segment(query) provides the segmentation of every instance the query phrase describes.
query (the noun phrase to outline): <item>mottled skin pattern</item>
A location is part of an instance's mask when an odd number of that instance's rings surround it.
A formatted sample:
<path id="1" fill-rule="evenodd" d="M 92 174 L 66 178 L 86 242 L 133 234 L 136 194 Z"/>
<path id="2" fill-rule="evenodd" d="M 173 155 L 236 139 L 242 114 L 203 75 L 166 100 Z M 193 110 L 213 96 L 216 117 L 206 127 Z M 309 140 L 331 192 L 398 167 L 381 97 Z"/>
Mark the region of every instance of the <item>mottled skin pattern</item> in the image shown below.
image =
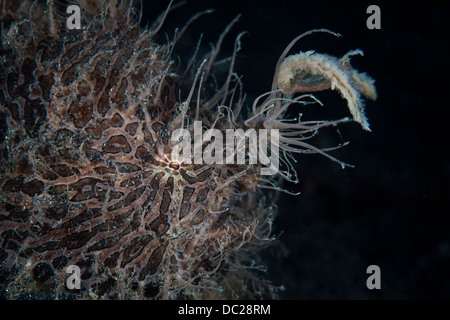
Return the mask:
<path id="1" fill-rule="evenodd" d="M 170 46 L 154 44 L 151 32 L 143 32 L 130 16 L 126 1 L 115 7 L 113 0 L 108 10 L 96 9 L 93 5 L 83 4 L 82 24 L 90 26 L 82 30 L 67 30 L 64 14 L 43 4 L 31 5 L 32 1 L 5 1 L 0 1 L 2 30 L 0 85 L 0 277 L 1 295 L 9 299 L 26 298 L 110 298 L 115 299 L 160 298 L 252 298 L 260 294 L 273 295 L 274 288 L 255 277 L 248 268 L 255 253 L 268 242 L 273 206 L 258 188 L 258 171 L 247 166 L 217 165 L 170 165 L 170 133 L 179 126 L 179 106 L 191 88 L 181 81 L 171 66 Z M 81 290 L 68 290 L 65 285 L 69 264 L 81 267 Z M 217 107 L 200 109 L 199 119 L 207 126 L 217 119 Z M 229 128 L 225 118 L 215 123 L 217 129 Z"/>

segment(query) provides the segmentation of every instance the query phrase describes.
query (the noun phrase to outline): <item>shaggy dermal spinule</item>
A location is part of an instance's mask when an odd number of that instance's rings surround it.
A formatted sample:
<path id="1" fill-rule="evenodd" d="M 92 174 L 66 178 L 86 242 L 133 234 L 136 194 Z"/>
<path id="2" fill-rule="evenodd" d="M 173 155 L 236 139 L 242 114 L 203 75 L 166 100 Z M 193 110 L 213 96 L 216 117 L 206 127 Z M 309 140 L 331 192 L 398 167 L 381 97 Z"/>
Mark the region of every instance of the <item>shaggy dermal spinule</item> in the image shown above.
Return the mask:
<path id="1" fill-rule="evenodd" d="M 369 130 L 361 95 L 376 99 L 373 80 L 350 66 L 349 57 L 362 51 L 352 51 L 341 59 L 310 51 L 287 56 L 295 42 L 309 33 L 331 31 L 315 30 L 299 36 L 283 52 L 276 66 L 272 89 L 256 99 L 247 115 L 241 80 L 234 70 L 236 54 L 240 49 L 242 34 L 238 35 L 223 83 L 215 86 L 219 51 L 224 38 L 237 19 L 232 21 L 206 56 L 196 55 L 183 71 L 174 67 L 173 46 L 186 31 L 186 27 L 206 11 L 195 16 L 167 44 L 156 44 L 154 39 L 170 9 L 165 12 L 147 29 L 140 29 L 140 12 L 127 1 L 80 1 L 73 4 L 81 8 L 81 29 L 68 29 L 66 8 L 51 1 L 0 1 L 1 30 L 0 115 L 0 293 L 8 299 L 43 298 L 177 299 L 250 298 L 273 296 L 278 288 L 258 276 L 258 252 L 274 239 L 271 228 L 276 208 L 277 179 L 281 177 L 296 182 L 296 176 L 290 163 L 292 153 L 317 152 L 338 161 L 323 150 L 305 142 L 323 127 L 350 120 L 322 121 L 303 121 L 285 118 L 285 111 L 295 105 L 322 103 L 308 92 L 334 88 L 346 99 L 353 119 Z M 216 128 L 225 134 L 227 129 L 257 129 L 278 130 L 279 140 L 265 139 L 266 144 L 277 140 L 281 170 L 275 175 L 262 175 L 263 163 L 184 163 L 170 157 L 175 144 L 171 138 L 175 129 L 183 128 L 193 133 L 195 121 L 201 121 L 203 131 Z M 80 289 L 71 289 L 65 284 L 74 266 L 80 269 Z"/>

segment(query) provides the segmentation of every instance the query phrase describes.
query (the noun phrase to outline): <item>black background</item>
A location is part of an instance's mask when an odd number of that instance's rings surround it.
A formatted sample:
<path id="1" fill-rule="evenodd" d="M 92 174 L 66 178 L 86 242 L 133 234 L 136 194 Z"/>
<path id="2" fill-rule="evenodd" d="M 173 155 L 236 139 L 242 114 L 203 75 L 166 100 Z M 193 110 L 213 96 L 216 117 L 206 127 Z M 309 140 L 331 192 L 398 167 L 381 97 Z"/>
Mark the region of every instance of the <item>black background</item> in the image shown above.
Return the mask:
<path id="1" fill-rule="evenodd" d="M 367 102 L 366 111 L 373 132 L 364 132 L 358 124 L 346 124 L 324 135 L 318 143 L 324 146 L 335 145 L 343 140 L 352 142 L 331 154 L 356 167 L 343 169 L 338 164 L 318 155 L 299 155 L 297 166 L 301 182 L 284 186 L 289 190 L 302 193 L 297 196 L 283 195 L 278 202 L 280 211 L 274 223 L 275 231 L 279 235 L 279 245 L 262 253 L 268 268 L 267 276 L 274 284 L 286 286 L 280 299 L 450 299 L 450 264 L 449 183 L 448 102 L 450 87 L 445 76 L 449 74 L 447 51 L 449 11 L 442 4 L 429 2 L 420 5 L 405 1 L 310 1 L 188 0 L 184 5 L 170 13 L 163 30 L 172 38 L 174 27 L 181 27 L 195 13 L 212 7 L 216 12 L 200 18 L 189 28 L 177 48 L 180 58 L 187 59 L 192 53 L 200 33 L 204 33 L 203 44 L 214 43 L 227 24 L 238 14 L 243 14 L 223 45 L 222 57 L 230 56 L 235 36 L 241 31 L 247 31 L 235 70 L 243 76 L 244 88 L 248 95 L 248 104 L 260 94 L 270 90 L 274 67 L 280 54 L 291 40 L 304 31 L 317 28 L 326 28 L 343 34 L 339 39 L 327 34 L 316 34 L 303 39 L 293 48 L 292 53 L 309 50 L 341 56 L 351 49 L 361 48 L 366 56 L 352 58 L 352 65 L 376 79 L 378 98 L 376 102 Z M 294 110 L 312 119 L 334 119 L 349 115 L 345 103 L 336 92 L 322 92 L 315 94 L 326 106 L 308 106 L 307 110 Z M 167 6 L 168 1 L 144 1 L 143 22 L 151 21 Z M 377 4 L 381 10 L 381 30 L 369 30 L 366 26 L 367 6 Z M 381 290 L 368 290 L 366 285 L 368 265 L 378 265 L 381 269 Z M 159 34 L 160 41 L 165 41 L 165 35 Z"/>

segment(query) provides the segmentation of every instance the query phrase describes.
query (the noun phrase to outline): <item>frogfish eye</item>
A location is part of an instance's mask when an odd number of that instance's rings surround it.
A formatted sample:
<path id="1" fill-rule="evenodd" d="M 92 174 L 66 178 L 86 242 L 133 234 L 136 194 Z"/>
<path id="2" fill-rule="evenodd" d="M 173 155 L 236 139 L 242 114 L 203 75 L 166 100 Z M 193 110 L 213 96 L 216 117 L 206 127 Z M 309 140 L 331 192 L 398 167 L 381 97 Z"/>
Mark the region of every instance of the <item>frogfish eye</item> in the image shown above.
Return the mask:
<path id="1" fill-rule="evenodd" d="M 168 167 L 174 170 L 179 170 L 180 166 L 180 164 L 176 162 L 172 162 L 174 161 L 170 162 L 168 166 L 170 166 Z"/>

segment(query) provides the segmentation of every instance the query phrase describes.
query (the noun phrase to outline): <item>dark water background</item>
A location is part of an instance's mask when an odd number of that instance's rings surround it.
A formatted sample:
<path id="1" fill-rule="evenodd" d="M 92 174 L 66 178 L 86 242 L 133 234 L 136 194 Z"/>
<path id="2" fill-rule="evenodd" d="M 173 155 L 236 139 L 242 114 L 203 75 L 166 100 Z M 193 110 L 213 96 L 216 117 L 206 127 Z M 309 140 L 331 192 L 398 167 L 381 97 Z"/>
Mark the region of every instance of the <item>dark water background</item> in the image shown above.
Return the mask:
<path id="1" fill-rule="evenodd" d="M 239 12 L 243 15 L 224 43 L 224 57 L 231 52 L 234 38 L 240 31 L 247 30 L 236 68 L 241 75 L 250 101 L 270 88 L 276 61 L 287 44 L 300 33 L 315 28 L 327 28 L 344 35 L 340 39 L 324 34 L 309 36 L 295 46 L 292 53 L 309 50 L 341 56 L 351 49 L 361 48 L 366 56 L 352 58 L 352 66 L 376 79 L 378 98 L 377 102 L 367 102 L 366 111 L 373 133 L 364 132 L 358 124 L 343 124 L 338 131 L 326 132 L 319 142 L 324 146 L 350 140 L 350 145 L 331 154 L 356 166 L 342 170 L 338 164 L 318 155 L 305 155 L 298 157 L 297 167 L 301 183 L 285 185 L 288 190 L 302 193 L 296 197 L 283 194 L 279 202 L 280 212 L 274 224 L 276 234 L 282 232 L 279 246 L 263 253 L 269 268 L 267 276 L 275 284 L 284 284 L 286 289 L 281 295 L 281 299 L 423 299 L 450 298 L 450 194 L 450 163 L 448 135 L 449 106 L 448 99 L 450 88 L 445 77 L 449 72 L 446 46 L 449 11 L 440 4 L 426 3 L 419 6 L 405 1 L 361 1 L 353 3 L 346 1 L 300 1 L 288 0 L 266 1 L 230 0 L 189 1 L 169 16 L 165 28 L 171 38 L 173 27 L 180 27 L 195 13 L 213 7 L 216 13 L 204 16 L 191 26 L 177 49 L 186 56 L 191 54 L 200 33 L 204 33 L 203 43 L 214 42 L 225 27 Z M 326 107 L 310 106 L 304 111 L 307 119 L 335 119 L 348 115 L 345 101 L 336 92 L 316 94 Z M 366 286 L 368 265 L 378 265 L 381 269 L 381 290 L 368 290 Z M 366 9 L 373 3 L 381 8 L 381 30 L 368 30 Z M 153 19 L 168 3 L 159 0 L 144 3 L 144 19 Z"/>

